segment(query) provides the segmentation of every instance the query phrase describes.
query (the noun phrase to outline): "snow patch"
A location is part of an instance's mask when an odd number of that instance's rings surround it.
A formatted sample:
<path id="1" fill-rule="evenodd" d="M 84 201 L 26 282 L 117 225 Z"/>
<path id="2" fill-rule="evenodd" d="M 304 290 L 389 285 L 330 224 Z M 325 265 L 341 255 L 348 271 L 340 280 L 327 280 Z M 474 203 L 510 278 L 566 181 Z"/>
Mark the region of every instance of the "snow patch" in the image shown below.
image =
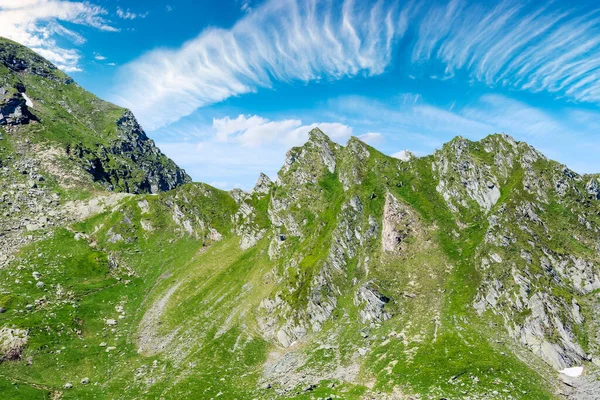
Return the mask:
<path id="1" fill-rule="evenodd" d="M 566 368 L 560 371 L 559 372 L 566 375 L 570 377 L 579 377 L 583 372 L 583 367 L 581 366 L 576 366 L 578 367 L 574 367 Z"/>
<path id="2" fill-rule="evenodd" d="M 26 106 L 29 107 L 34 107 L 34 105 L 32 101 L 25 93 L 21 93 L 22 97 L 24 98 L 26 102 Z"/>

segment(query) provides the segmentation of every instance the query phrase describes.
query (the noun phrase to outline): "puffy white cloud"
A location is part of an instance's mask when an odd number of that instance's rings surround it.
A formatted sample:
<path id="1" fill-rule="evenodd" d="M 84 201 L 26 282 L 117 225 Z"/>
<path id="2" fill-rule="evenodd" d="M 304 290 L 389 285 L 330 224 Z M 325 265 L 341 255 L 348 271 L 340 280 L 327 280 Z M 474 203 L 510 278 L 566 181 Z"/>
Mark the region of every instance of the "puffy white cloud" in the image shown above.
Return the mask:
<path id="1" fill-rule="evenodd" d="M 251 188 L 261 171 L 274 178 L 285 160 L 285 154 L 291 147 L 303 144 L 308 138 L 308 134 L 311 129 L 318 127 L 334 140 L 344 144 L 349 139 L 353 132 L 352 128 L 344 124 L 331 122 L 303 124 L 301 120 L 291 119 L 271 120 L 255 115 L 250 116 L 240 115 L 234 118 L 227 117 L 213 120 L 212 125 L 201 129 L 187 141 L 159 142 L 160 148 L 188 171 L 195 179 L 218 183 L 217 187 L 230 189 L 236 187 Z"/>
<path id="2" fill-rule="evenodd" d="M 348 139 L 352 134 L 352 128 L 343 124 L 337 123 L 315 123 L 308 125 L 303 125 L 301 120 L 291 119 L 272 121 L 255 115 L 251 116 L 240 115 L 234 119 L 227 117 L 213 120 L 214 137 L 216 141 L 221 142 L 235 143 L 245 147 L 253 148 L 261 146 L 274 145 L 280 145 L 288 147 L 299 145 L 306 141 L 310 130 L 317 127 L 326 132 L 333 140 L 340 141 Z"/>
<path id="3" fill-rule="evenodd" d="M 68 49 L 56 43 L 55 36 L 65 37 L 77 45 L 84 43 L 86 39 L 78 33 L 61 25 L 59 21 L 83 25 L 106 31 L 116 31 L 117 29 L 108 24 L 104 17 L 107 13 L 104 8 L 85 2 L 73 2 L 61 0 L 0 0 L 0 36 L 6 37 L 29 47 L 48 59 L 66 72 L 80 71 L 79 61 L 81 56 L 76 49 Z"/>

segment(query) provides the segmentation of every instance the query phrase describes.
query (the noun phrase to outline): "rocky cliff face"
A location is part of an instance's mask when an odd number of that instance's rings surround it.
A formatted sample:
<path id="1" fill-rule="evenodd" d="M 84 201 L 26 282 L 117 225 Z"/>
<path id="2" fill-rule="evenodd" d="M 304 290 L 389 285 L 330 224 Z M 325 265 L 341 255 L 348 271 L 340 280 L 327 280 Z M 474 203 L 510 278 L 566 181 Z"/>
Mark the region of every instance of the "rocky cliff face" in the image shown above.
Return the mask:
<path id="1" fill-rule="evenodd" d="M 68 155 L 76 161 L 81 160 L 84 169 L 93 177 L 94 181 L 101 183 L 110 190 L 123 191 L 131 193 L 156 193 L 173 189 L 182 184 L 191 182 L 190 177 L 171 160 L 165 157 L 152 140 L 148 138 L 130 111 L 125 111 L 121 117 L 116 121 L 117 131 L 117 138 L 107 146 L 101 145 L 95 151 L 77 144 L 69 148 Z"/>

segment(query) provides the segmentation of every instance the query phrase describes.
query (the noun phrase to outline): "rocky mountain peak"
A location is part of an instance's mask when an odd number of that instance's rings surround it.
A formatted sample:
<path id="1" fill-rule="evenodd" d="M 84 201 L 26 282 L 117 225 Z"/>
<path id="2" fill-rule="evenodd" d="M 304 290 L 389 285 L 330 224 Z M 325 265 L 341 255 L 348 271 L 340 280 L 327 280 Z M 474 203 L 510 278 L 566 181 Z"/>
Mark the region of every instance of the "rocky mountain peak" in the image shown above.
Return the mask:
<path id="1" fill-rule="evenodd" d="M 98 185 L 104 189 L 134 193 L 156 193 L 169 190 L 191 181 L 190 177 L 171 160 L 164 155 L 147 136 L 131 112 L 101 100 L 81 88 L 49 62 L 29 49 L 11 41 L 0 38 L 0 125 L 6 125 L 11 136 L 6 138 L 15 145 L 24 142 L 36 143 L 37 152 L 32 148 L 26 158 L 38 159 L 41 164 L 52 165 L 51 169 L 58 180 L 77 180 L 68 184 L 91 187 Z M 52 160 L 40 159 L 45 153 L 52 154 Z M 35 121 L 35 128 L 26 126 Z M 74 173 L 76 169 L 84 174 Z"/>
<path id="2" fill-rule="evenodd" d="M 287 152 L 284 165 L 278 173 L 281 182 L 285 182 L 290 179 L 294 183 L 309 181 L 315 182 L 322 173 L 324 169 L 331 173 L 335 172 L 336 166 L 336 155 L 340 148 L 338 144 L 332 141 L 318 128 L 314 128 L 309 133 L 309 138 L 303 146 L 293 148 Z"/>
<path id="3" fill-rule="evenodd" d="M 273 184 L 273 183 L 269 177 L 263 173 L 260 173 L 259 178 L 258 178 L 253 190 L 253 193 L 264 194 L 265 194 L 269 193 L 270 189 Z"/>
<path id="4" fill-rule="evenodd" d="M 357 157 L 362 160 L 369 156 L 369 150 L 370 146 L 369 146 L 358 138 L 352 135 L 347 142 L 345 147 L 345 151 Z"/>
<path id="5" fill-rule="evenodd" d="M 320 143 L 331 143 L 331 139 L 319 128 L 317 127 L 310 130 L 308 135 L 309 137 L 308 142 L 315 143 L 315 144 Z"/>
<path id="6" fill-rule="evenodd" d="M 116 123 L 120 134 L 119 139 L 132 141 L 132 137 L 136 137 L 137 141 L 144 141 L 149 140 L 142 128 L 133 114 L 130 110 L 125 110 L 122 116 L 118 119 Z"/>

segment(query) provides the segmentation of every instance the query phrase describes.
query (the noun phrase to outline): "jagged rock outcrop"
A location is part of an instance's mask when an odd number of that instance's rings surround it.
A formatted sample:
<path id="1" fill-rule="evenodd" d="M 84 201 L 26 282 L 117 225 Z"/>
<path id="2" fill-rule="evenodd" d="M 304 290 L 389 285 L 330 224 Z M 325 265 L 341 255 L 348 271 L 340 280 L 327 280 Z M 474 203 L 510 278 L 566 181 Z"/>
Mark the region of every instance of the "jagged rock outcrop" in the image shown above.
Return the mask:
<path id="1" fill-rule="evenodd" d="M 20 96 L 18 97 L 11 97 L 7 99 L 2 99 L 2 93 L 0 90 L 0 125 L 18 125 L 27 124 L 31 121 L 38 120 L 29 110 L 26 99 Z"/>
<path id="2" fill-rule="evenodd" d="M 354 137 L 351 137 L 348 142 L 341 155 L 339 178 L 343 185 L 345 190 L 347 190 L 353 185 L 361 185 L 365 173 L 364 168 L 366 160 L 371 156 L 367 145 Z"/>
<path id="3" fill-rule="evenodd" d="M 292 181 L 299 185 L 309 182 L 316 183 L 316 179 L 321 175 L 321 167 L 325 166 L 330 173 L 334 173 L 336 166 L 336 154 L 339 150 L 341 146 L 331 141 L 319 128 L 314 128 L 309 133 L 309 139 L 303 147 L 294 148 L 287 153 L 285 162 L 280 172 L 291 177 Z"/>
<path id="4" fill-rule="evenodd" d="M 362 285 L 357 292 L 355 299 L 355 304 L 364 306 L 359 313 L 361 321 L 364 323 L 368 322 L 373 323 L 377 323 L 385 321 L 391 318 L 391 314 L 385 310 L 385 305 L 391 301 L 391 299 L 380 293 L 378 289 L 374 286 L 372 282 L 369 282 Z"/>
<path id="5" fill-rule="evenodd" d="M 259 226 L 256 222 L 257 213 L 255 208 L 251 202 L 252 196 L 249 194 L 239 189 L 235 189 L 230 192 L 231 197 L 235 200 L 239 207 L 238 212 L 232 218 L 235 225 L 234 232 L 241 237 L 240 242 L 240 247 L 243 251 L 256 245 L 257 242 L 263 238 L 266 232 L 266 229 Z"/>
<path id="6" fill-rule="evenodd" d="M 596 200 L 600 200 L 600 185 L 598 182 L 598 178 L 591 178 L 586 184 L 586 189 L 589 194 Z"/>
<path id="7" fill-rule="evenodd" d="M 273 183 L 268 176 L 262 173 L 261 173 L 257 181 L 253 190 L 253 193 L 262 194 L 260 195 L 268 194 Z"/>
<path id="8" fill-rule="evenodd" d="M 446 145 L 445 151 L 440 151 L 435 154 L 434 170 L 438 177 L 438 184 L 436 188 L 446 201 L 448 205 L 453 211 L 457 212 L 459 206 L 469 208 L 468 200 L 475 201 L 483 211 L 490 211 L 500 197 L 500 190 L 498 180 L 491 172 L 491 167 L 477 163 L 468 150 L 468 144 L 465 139 L 458 137 Z"/>
<path id="9" fill-rule="evenodd" d="M 322 325 L 331 317 L 338 304 L 338 297 L 342 291 L 337 281 L 346 275 L 348 263 L 358 255 L 359 247 L 365 241 L 361 225 L 363 206 L 359 198 L 355 195 L 346 203 L 342 205 L 338 222 L 333 230 L 327 255 L 323 260 L 319 260 L 316 265 L 310 266 L 314 273 L 311 279 L 305 282 L 308 288 L 306 297 L 302 301 L 307 303 L 304 309 L 296 309 L 282 299 L 282 293 L 276 293 L 273 299 L 266 299 L 260 304 L 263 311 L 259 321 L 266 337 L 275 337 L 282 346 L 286 347 L 307 335 L 310 331 L 318 332 L 322 329 Z"/>
<path id="10" fill-rule="evenodd" d="M 271 223 L 276 227 L 280 228 L 280 232 L 287 235 L 301 237 L 307 222 L 306 216 L 310 214 L 314 215 L 316 210 L 321 207 L 322 191 L 316 192 L 309 189 L 319 184 L 319 180 L 328 173 L 332 174 L 335 170 L 336 164 L 335 156 L 342 147 L 331 141 L 320 129 L 316 128 L 310 131 L 308 140 L 304 146 L 294 148 L 287 152 L 285 164 L 278 173 L 278 181 L 285 186 L 285 191 L 275 191 L 271 197 L 268 212 Z M 309 192 L 313 196 L 311 200 L 298 207 L 297 200 L 305 198 Z"/>
<path id="11" fill-rule="evenodd" d="M 573 332 L 574 326 L 562 321 L 559 309 L 560 305 L 556 304 L 557 299 L 552 299 L 548 294 L 539 292 L 530 297 L 527 301 L 526 306 L 531 311 L 531 315 L 527 317 L 522 327 L 513 333 L 520 341 L 530 348 L 533 352 L 541 357 L 556 369 L 559 370 L 576 365 L 580 365 L 587 357 L 580 345 L 577 342 Z M 558 334 L 558 341 L 549 341 L 545 334 L 548 330 Z"/>
<path id="12" fill-rule="evenodd" d="M 597 252 L 580 252 L 582 245 L 593 248 L 595 241 L 589 239 L 597 234 L 595 230 L 596 216 L 588 212 L 597 206 L 589 202 L 590 198 L 597 202 L 593 180 L 585 180 L 564 166 L 549 161 L 533 148 L 525 144 L 503 138 L 494 142 L 486 138 L 492 149 L 502 149 L 495 152 L 497 161 L 499 154 L 504 154 L 504 159 L 513 161 L 498 164 L 498 175 L 503 179 L 508 179 L 516 173 L 523 177 L 513 189 L 514 197 L 510 197 L 487 218 L 488 224 L 484 242 L 480 248 L 483 281 L 473 305 L 480 315 L 488 311 L 501 317 L 509 334 L 557 370 L 583 364 L 591 358 L 582 345 L 581 329 L 587 322 L 581 304 L 588 303 L 584 296 L 600 287 Z M 571 223 L 563 219 L 562 212 L 574 213 L 575 217 Z M 566 228 L 570 232 L 570 241 L 561 234 Z"/>
<path id="13" fill-rule="evenodd" d="M 323 323 L 330 317 L 337 305 L 337 298 L 341 292 L 341 288 L 336 283 L 336 276 L 346 276 L 348 263 L 358 255 L 359 249 L 364 240 L 362 228 L 360 223 L 362 219 L 363 205 L 358 197 L 354 195 L 349 202 L 342 205 L 337 224 L 332 234 L 331 243 L 328 254 L 317 274 L 313 278 L 310 289 L 307 308 L 309 322 L 315 332 L 320 331 Z"/>
<path id="14" fill-rule="evenodd" d="M 528 278 L 513 268 L 512 276 L 517 289 L 517 293 L 512 293 L 511 286 L 503 284 L 498 280 L 489 283 L 485 291 L 481 293 L 474 306 L 480 314 L 487 308 L 503 317 L 506 329 L 512 336 L 557 370 L 561 370 L 574 365 L 580 365 L 588 357 L 578 342 L 574 330 L 576 326 L 580 326 L 583 322 L 579 306 L 575 300 L 569 305 L 564 300 L 544 291 L 543 288 L 537 288 L 532 279 Z M 512 306 L 512 310 L 504 307 L 508 305 Z M 518 315 L 525 315 L 524 320 Z"/>
<path id="15" fill-rule="evenodd" d="M 77 160 L 83 160 L 85 170 L 93 176 L 95 181 L 105 184 L 109 190 L 120 190 L 132 193 L 156 193 L 173 189 L 180 185 L 191 182 L 191 178 L 171 160 L 164 155 L 146 135 L 131 112 L 126 110 L 116 122 L 118 137 L 107 146 L 101 146 L 95 151 L 80 145 L 73 146 L 69 150 L 69 155 Z"/>

